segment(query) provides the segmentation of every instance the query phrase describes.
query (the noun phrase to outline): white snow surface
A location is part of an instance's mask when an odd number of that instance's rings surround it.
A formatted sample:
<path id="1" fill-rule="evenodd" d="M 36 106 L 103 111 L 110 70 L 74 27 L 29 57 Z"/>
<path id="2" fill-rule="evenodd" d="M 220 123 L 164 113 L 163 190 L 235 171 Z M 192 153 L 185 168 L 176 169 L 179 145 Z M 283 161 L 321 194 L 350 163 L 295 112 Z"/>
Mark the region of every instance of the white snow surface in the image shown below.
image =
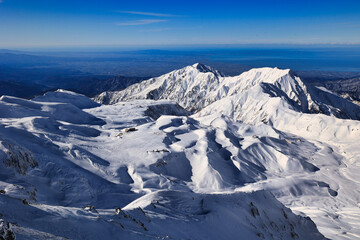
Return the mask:
<path id="1" fill-rule="evenodd" d="M 82 95 L 62 90 L 29 100 L 6 96 L 0 97 L 0 221 L 3 232 L 13 232 L 17 239 L 269 239 L 360 239 L 360 125 L 358 108 L 350 103 L 318 89 L 311 89 L 289 71 L 269 68 L 254 69 L 235 77 L 226 77 L 212 68 L 200 64 L 196 64 L 132 86 L 122 92 L 103 93 L 95 99 L 112 105 L 99 105 Z"/>

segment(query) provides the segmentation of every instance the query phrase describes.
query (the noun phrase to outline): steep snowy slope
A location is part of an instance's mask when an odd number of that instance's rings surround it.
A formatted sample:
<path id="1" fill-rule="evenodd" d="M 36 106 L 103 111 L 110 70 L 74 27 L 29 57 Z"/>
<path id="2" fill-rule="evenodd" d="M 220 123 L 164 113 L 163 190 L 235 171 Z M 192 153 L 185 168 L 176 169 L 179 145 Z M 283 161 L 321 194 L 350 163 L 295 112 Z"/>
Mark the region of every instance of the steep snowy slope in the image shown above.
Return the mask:
<path id="1" fill-rule="evenodd" d="M 360 228 L 358 223 L 360 219 L 360 210 L 359 206 L 360 200 L 360 149 L 358 144 L 360 140 L 360 121 L 344 120 L 319 114 L 305 114 L 290 112 L 280 116 L 278 121 L 274 122 L 273 127 L 266 124 L 249 125 L 238 122 L 234 122 L 223 116 L 209 115 L 196 119 L 205 124 L 222 129 L 229 129 L 243 138 L 241 147 L 245 151 L 240 151 L 242 158 L 249 160 L 253 159 L 263 163 L 268 163 L 272 158 L 284 167 L 276 171 L 266 171 L 266 179 L 249 184 L 236 190 L 241 191 L 250 191 L 262 189 L 270 190 L 283 204 L 295 211 L 304 213 L 314 221 L 321 232 L 331 239 L 360 239 Z M 265 146 L 271 146 L 272 153 Z M 267 166 L 277 166 L 272 163 Z"/>
<path id="2" fill-rule="evenodd" d="M 291 145 L 286 145 L 282 134 L 265 125 L 261 129 L 280 141 L 264 143 L 250 151 L 245 150 L 245 146 L 253 144 L 256 138 L 250 137 L 242 139 L 234 129 L 222 129 L 223 121 L 218 121 L 215 127 L 208 127 L 187 116 L 188 112 L 182 109 L 175 103 L 167 101 L 136 101 L 81 110 L 86 102 L 83 96 L 68 92 L 58 91 L 32 101 L 3 96 L 0 100 L 0 210 L 4 233 L 14 233 L 18 239 L 181 239 L 237 239 L 241 236 L 247 239 L 324 239 L 310 218 L 301 217 L 282 205 L 268 190 L 241 191 L 245 183 L 254 184 L 260 180 L 266 180 L 269 175 L 284 172 L 313 174 L 317 169 L 306 157 L 317 149 L 302 153 L 304 157 L 300 159 L 286 160 L 287 156 L 291 156 Z M 330 187 L 311 185 L 316 190 L 326 189 Z M 275 151 L 280 145 L 284 150 L 284 154 Z M 307 148 L 310 144 L 305 142 L 301 149 Z M 164 114 L 171 114 L 180 116 L 160 116 Z M 258 158 L 259 154 L 269 157 Z M 74 104 L 68 98 L 69 93 Z"/>
<path id="3" fill-rule="evenodd" d="M 337 96 L 306 85 L 296 76 L 289 70 L 282 70 L 275 68 L 265 68 L 253 69 L 238 76 L 232 77 L 225 77 L 217 71 L 207 66 L 198 63 L 179 70 L 174 71 L 159 77 L 148 80 L 131 86 L 124 90 L 116 92 L 105 92 L 95 97 L 95 101 L 106 104 L 112 104 L 121 101 L 126 101 L 136 99 L 166 99 L 176 101 L 179 105 L 192 112 L 197 112 L 211 104 L 219 100 L 226 98 L 232 98 L 226 102 L 233 107 L 229 110 L 234 114 L 239 114 L 243 109 L 238 108 L 245 104 L 250 105 L 252 101 L 256 99 L 259 103 L 252 105 L 252 109 L 247 108 L 248 111 L 256 111 L 262 108 L 272 97 L 279 101 L 272 104 L 274 109 L 281 105 L 301 112 L 318 113 L 322 113 L 343 118 L 360 119 L 360 107 Z"/>

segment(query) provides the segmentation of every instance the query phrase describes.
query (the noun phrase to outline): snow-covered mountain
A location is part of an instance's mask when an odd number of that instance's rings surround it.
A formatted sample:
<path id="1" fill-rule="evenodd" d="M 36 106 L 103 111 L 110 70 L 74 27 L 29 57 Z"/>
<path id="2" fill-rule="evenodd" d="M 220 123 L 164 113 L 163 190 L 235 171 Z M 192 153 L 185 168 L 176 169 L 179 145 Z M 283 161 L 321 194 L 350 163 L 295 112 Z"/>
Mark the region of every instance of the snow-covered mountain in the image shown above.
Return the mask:
<path id="1" fill-rule="evenodd" d="M 265 68 L 253 69 L 238 76 L 232 77 L 225 77 L 220 73 L 210 67 L 198 63 L 179 70 L 176 70 L 162 76 L 138 83 L 131 86 L 124 90 L 115 92 L 105 92 L 94 98 L 95 101 L 105 104 L 113 104 L 122 101 L 127 101 L 135 99 L 166 99 L 175 101 L 181 106 L 190 111 L 196 113 L 215 102 L 223 99 L 223 102 L 216 105 L 216 110 L 229 113 L 233 117 L 238 120 L 244 120 L 244 116 L 249 117 L 248 112 L 256 112 L 251 116 L 252 124 L 254 119 L 264 121 L 268 121 L 274 110 L 281 108 L 292 109 L 299 112 L 310 113 L 322 113 L 343 118 L 360 119 L 360 107 L 338 96 L 304 84 L 299 77 L 295 76 L 290 70 L 282 70 L 275 68 Z"/>
<path id="2" fill-rule="evenodd" d="M 268 239 L 360 239 L 360 186 L 360 147 L 360 123 L 356 106 L 329 93 L 307 86 L 289 71 L 269 68 L 254 69 L 235 77 L 226 77 L 212 68 L 200 64 L 196 64 L 132 86 L 123 91 L 102 94 L 95 99 L 111 105 L 101 105 L 80 94 L 61 90 L 30 100 L 6 96 L 0 97 L 0 236 L 16 236 L 17 239 Z"/>

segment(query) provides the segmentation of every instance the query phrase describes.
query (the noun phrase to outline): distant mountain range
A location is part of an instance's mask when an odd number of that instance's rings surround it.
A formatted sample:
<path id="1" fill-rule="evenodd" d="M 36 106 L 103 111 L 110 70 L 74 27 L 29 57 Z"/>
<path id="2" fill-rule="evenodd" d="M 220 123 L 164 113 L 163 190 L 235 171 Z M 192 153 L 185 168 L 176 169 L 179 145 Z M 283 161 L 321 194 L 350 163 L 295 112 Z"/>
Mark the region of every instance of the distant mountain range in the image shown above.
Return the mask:
<path id="1" fill-rule="evenodd" d="M 333 81 L 327 81 L 315 82 L 311 84 L 318 86 L 322 86 L 329 90 L 338 94 L 352 101 L 356 101 L 359 102 L 360 100 L 360 77 L 355 77 L 357 78 L 344 79 Z"/>

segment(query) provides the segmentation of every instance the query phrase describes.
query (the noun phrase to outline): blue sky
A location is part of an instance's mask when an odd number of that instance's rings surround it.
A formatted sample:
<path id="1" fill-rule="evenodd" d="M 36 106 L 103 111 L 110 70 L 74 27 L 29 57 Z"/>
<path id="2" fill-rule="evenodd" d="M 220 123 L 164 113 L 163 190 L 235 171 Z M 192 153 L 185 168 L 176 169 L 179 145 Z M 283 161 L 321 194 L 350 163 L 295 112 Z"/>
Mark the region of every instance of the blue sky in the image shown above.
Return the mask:
<path id="1" fill-rule="evenodd" d="M 89 0 L 84 1 L 68 0 L 0 0 L 0 48 L 19 47 L 106 46 L 140 46 L 210 44 L 321 44 L 360 44 L 360 1 L 338 0 L 317 1 L 273 0 L 232 1 L 228 0 L 214 1 L 192 0 L 141 1 Z"/>

